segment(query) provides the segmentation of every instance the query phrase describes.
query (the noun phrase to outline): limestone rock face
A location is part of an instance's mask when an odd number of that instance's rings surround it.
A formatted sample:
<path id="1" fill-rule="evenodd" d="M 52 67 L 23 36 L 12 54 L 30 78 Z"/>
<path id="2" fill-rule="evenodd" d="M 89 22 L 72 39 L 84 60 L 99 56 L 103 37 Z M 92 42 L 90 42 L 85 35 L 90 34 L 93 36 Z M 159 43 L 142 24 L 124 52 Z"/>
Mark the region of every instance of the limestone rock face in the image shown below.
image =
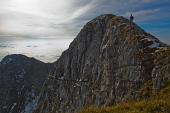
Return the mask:
<path id="1" fill-rule="evenodd" d="M 5 57 L 0 63 L 0 113 L 31 113 L 34 109 L 37 103 L 40 90 L 42 86 L 48 75 L 50 68 L 52 69 L 52 64 L 46 64 L 33 58 L 30 58 L 23 55 L 19 55 L 15 54 L 16 55 L 10 55 Z"/>
<path id="2" fill-rule="evenodd" d="M 37 109 L 34 113 L 75 113 L 83 107 L 92 106 L 107 106 L 126 101 L 140 98 L 138 94 L 139 90 L 140 90 L 146 81 L 153 80 L 155 89 L 161 88 L 163 83 L 162 78 L 168 78 L 165 76 L 169 76 L 168 64 L 164 68 L 159 68 L 160 65 L 158 57 L 156 54 L 162 49 L 169 48 L 167 45 L 162 43 L 158 39 L 151 35 L 147 33 L 135 24 L 133 23 L 132 29 L 129 25 L 129 21 L 125 18 L 112 15 L 102 15 L 87 23 L 74 40 L 70 45 L 68 50 L 63 53 L 57 62 L 55 62 L 55 71 L 49 77 L 46 81 L 43 87 L 38 104 Z M 164 61 L 165 63 L 170 61 L 165 55 Z"/>
<path id="3" fill-rule="evenodd" d="M 158 91 L 163 87 L 166 85 L 166 81 L 170 79 L 170 49 L 169 47 L 165 48 L 166 47 L 162 48 L 158 49 L 160 50 L 156 50 L 155 55 L 156 58 L 155 58 L 154 62 L 155 66 L 152 71 L 153 86 L 153 90 Z"/>

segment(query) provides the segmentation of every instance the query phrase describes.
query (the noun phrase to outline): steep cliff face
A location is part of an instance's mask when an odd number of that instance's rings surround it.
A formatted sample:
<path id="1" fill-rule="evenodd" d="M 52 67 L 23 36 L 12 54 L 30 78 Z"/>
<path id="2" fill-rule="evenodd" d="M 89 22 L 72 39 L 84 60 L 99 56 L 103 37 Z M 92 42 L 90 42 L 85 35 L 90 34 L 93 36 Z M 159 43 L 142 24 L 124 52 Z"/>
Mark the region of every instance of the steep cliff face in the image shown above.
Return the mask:
<path id="1" fill-rule="evenodd" d="M 4 58 L 0 63 L 0 113 L 31 113 L 34 109 L 37 103 L 40 90 L 49 73 L 49 69 L 51 68 L 52 70 L 52 65 L 50 64 L 46 64 L 33 58 L 30 58 L 23 55 L 9 55 Z"/>
<path id="2" fill-rule="evenodd" d="M 157 91 L 158 90 L 159 90 L 163 87 L 165 86 L 167 80 L 170 80 L 170 47 L 163 47 L 165 48 L 161 48 L 155 51 L 155 57 L 156 57 L 154 61 L 155 66 L 154 67 L 152 71 L 153 89 Z"/>
<path id="3" fill-rule="evenodd" d="M 145 83 L 150 80 L 153 80 L 155 89 L 159 89 L 163 86 L 158 85 L 163 83 L 162 76 L 157 68 L 159 68 L 163 74 L 166 73 L 166 78 L 170 75 L 168 70 L 168 66 L 160 69 L 159 67 L 161 64 L 157 55 L 157 54 L 161 53 L 161 49 L 165 50 L 165 54 L 166 52 L 165 48 L 169 48 L 167 45 L 162 43 L 158 39 L 151 35 L 147 33 L 135 24 L 133 22 L 133 27 L 130 27 L 129 21 L 125 18 L 112 15 L 102 15 L 87 23 L 74 40 L 70 45 L 68 50 L 66 50 L 55 64 L 55 71 L 49 77 L 46 81 L 43 87 L 37 108 L 34 113 L 74 113 L 78 111 L 83 107 L 90 106 L 107 106 L 126 101 L 133 99 L 140 99 L 140 90 Z M 170 60 L 165 58 L 168 62 Z M 167 63 L 166 61 L 163 62 Z"/>

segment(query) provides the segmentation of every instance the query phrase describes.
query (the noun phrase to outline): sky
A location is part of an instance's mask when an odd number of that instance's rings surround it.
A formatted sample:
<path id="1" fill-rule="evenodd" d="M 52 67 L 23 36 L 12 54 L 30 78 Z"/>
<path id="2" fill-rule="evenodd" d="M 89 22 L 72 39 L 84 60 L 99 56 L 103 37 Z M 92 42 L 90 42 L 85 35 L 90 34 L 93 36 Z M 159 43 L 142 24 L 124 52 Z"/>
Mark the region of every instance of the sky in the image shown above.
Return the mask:
<path id="1" fill-rule="evenodd" d="M 135 17 L 135 22 L 147 31 L 150 32 L 163 40 L 170 42 L 170 1 L 168 0 L 0 0 L 0 35 L 2 36 L 15 35 L 24 36 L 28 38 L 36 36 L 37 37 L 62 38 L 75 38 L 75 37 L 85 23 L 99 15 L 104 14 L 114 14 L 127 17 L 132 13 Z"/>
<path id="2" fill-rule="evenodd" d="M 15 53 L 19 54 L 23 54 L 35 57 L 44 61 L 52 61 L 56 60 L 56 57 L 60 56 L 63 51 L 68 48 L 69 44 L 76 36 L 85 24 L 87 22 L 100 15 L 105 14 L 112 14 L 128 18 L 131 13 L 134 15 L 135 19 L 134 21 L 146 31 L 154 35 L 164 42 L 170 45 L 170 0 L 0 0 L 0 60 L 6 55 Z M 53 53 L 56 52 L 57 54 Z"/>

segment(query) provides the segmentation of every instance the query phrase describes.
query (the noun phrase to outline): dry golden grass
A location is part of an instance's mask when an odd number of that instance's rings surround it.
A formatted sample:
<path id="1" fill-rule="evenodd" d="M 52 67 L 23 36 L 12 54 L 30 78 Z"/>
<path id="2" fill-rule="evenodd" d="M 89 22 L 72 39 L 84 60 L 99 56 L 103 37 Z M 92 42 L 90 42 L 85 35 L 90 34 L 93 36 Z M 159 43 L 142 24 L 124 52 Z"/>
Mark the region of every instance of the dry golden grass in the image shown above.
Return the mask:
<path id="1" fill-rule="evenodd" d="M 91 107 L 82 109 L 79 113 L 170 113 L 170 82 L 167 82 L 166 85 L 166 87 L 159 92 L 155 93 L 152 93 L 150 97 L 147 99 L 139 101 L 134 102 L 130 102 L 124 103 L 110 107 L 103 107 L 99 108 L 95 107 Z"/>

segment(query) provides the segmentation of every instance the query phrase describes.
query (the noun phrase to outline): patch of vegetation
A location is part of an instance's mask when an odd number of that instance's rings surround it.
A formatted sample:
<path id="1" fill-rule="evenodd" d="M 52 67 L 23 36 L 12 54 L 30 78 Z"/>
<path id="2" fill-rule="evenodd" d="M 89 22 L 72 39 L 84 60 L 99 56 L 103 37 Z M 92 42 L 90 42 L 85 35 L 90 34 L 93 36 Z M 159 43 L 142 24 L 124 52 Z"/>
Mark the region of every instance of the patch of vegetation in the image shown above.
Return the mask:
<path id="1" fill-rule="evenodd" d="M 79 113 L 170 113 L 170 81 L 167 81 L 166 86 L 167 87 L 163 88 L 160 92 L 151 93 L 150 85 L 151 87 L 152 83 L 150 82 L 146 83 L 145 87 L 142 90 L 144 96 L 148 96 L 149 94 L 149 98 L 148 99 L 144 99 L 139 101 L 135 101 L 131 102 L 123 103 L 110 107 L 91 107 L 82 109 Z M 147 93 L 144 93 L 145 92 Z"/>
<path id="2" fill-rule="evenodd" d="M 150 80 L 146 82 L 141 89 L 140 89 L 138 94 L 141 99 L 146 99 L 152 96 L 152 92 L 153 82 Z"/>

